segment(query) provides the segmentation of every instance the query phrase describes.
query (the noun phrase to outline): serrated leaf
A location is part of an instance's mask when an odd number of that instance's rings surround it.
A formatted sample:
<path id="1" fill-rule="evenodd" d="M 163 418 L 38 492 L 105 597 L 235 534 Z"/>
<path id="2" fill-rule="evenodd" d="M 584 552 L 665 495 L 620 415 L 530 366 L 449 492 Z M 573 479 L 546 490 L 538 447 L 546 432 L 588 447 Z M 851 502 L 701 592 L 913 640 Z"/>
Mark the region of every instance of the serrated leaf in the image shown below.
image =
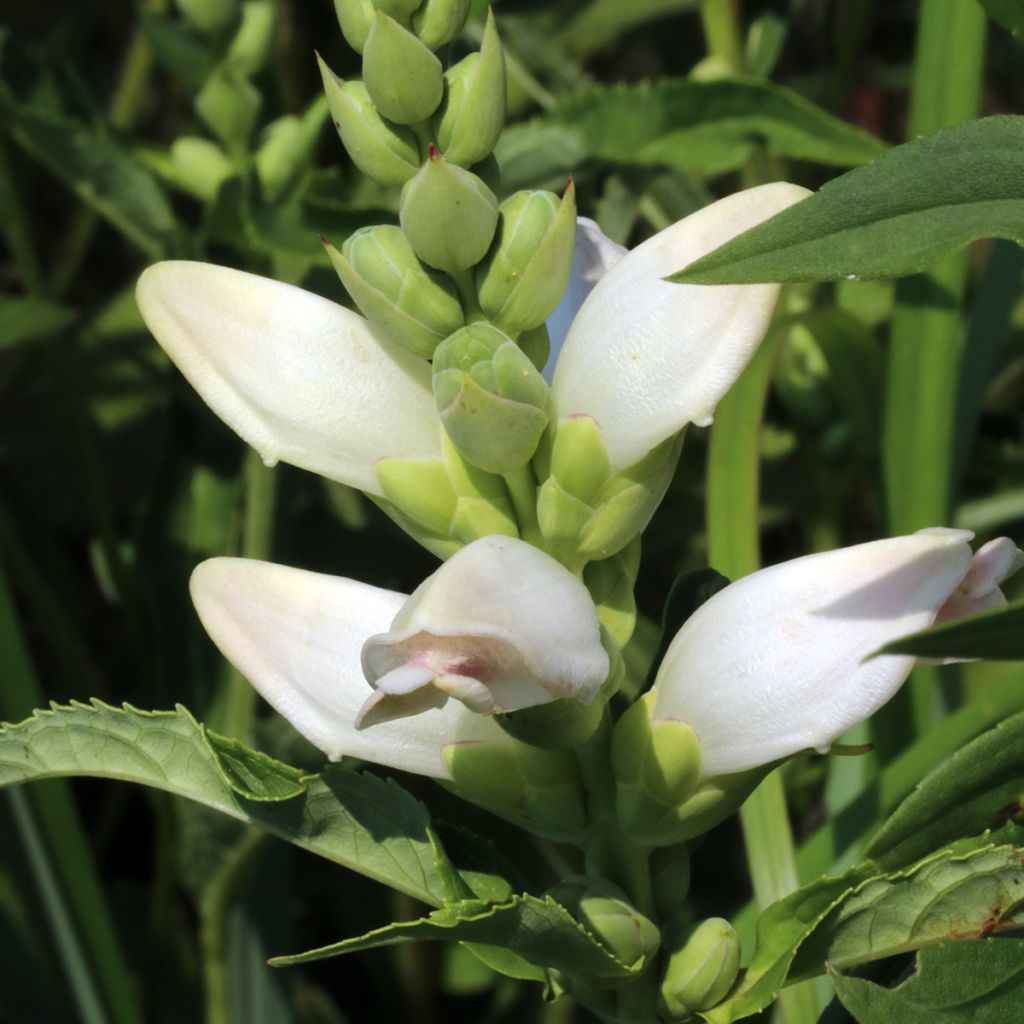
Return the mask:
<path id="1" fill-rule="evenodd" d="M 67 328 L 77 317 L 76 311 L 72 308 L 35 297 L 0 297 L 0 349 L 38 338 L 51 336 Z"/>
<path id="2" fill-rule="evenodd" d="M 847 277 L 878 278 L 911 275 L 933 266 L 942 256 L 980 238 L 996 237 L 1024 243 L 1024 164 L 1019 157 L 1024 145 L 1024 116 L 1001 115 L 948 128 L 890 150 L 870 164 L 835 179 L 816 193 L 670 276 L 669 281 L 703 284 L 840 280 Z"/>
<path id="3" fill-rule="evenodd" d="M 273 958 L 270 962 L 275 966 L 288 966 L 325 959 L 352 952 L 415 941 L 433 940 L 473 942 L 506 948 L 539 966 L 566 971 L 574 976 L 583 975 L 601 978 L 628 978 L 643 968 L 643 957 L 636 964 L 625 964 L 613 956 L 554 899 L 522 894 L 498 905 L 474 899 L 446 906 L 417 921 L 397 922 L 364 935 L 298 954 Z"/>
<path id="4" fill-rule="evenodd" d="M 1024 660 L 1024 602 L 1016 602 L 1008 606 L 948 622 L 898 639 L 888 644 L 875 653 L 904 653 L 926 658 L 988 659 L 993 660 Z"/>
<path id="5" fill-rule="evenodd" d="M 977 850 L 962 856 L 947 850 L 909 869 L 866 881 L 831 911 L 801 948 L 791 970 L 791 979 L 819 974 L 826 962 L 840 969 L 918 949 L 951 938 L 983 937 L 995 931 L 1020 927 L 1024 922 L 1024 870 L 1021 846 L 1009 844 Z"/>
<path id="6" fill-rule="evenodd" d="M 909 863 L 959 838 L 979 833 L 1021 810 L 1021 800 L 1024 795 L 1024 714 L 1017 714 L 978 737 L 936 767 L 883 825 L 867 846 L 866 855 L 886 869 Z"/>
<path id="7" fill-rule="evenodd" d="M 682 170 L 713 174 L 741 168 L 756 152 L 844 167 L 864 164 L 882 153 L 886 146 L 874 137 L 834 117 L 785 87 L 756 81 L 725 80 L 664 79 L 656 82 L 598 88 L 572 99 L 544 114 L 540 124 L 557 124 L 591 156 L 619 163 L 668 165 Z"/>
<path id="8" fill-rule="evenodd" d="M 305 773 L 300 770 L 250 748 L 236 739 L 222 736 L 209 730 L 204 730 L 208 744 L 217 761 L 223 777 L 234 792 L 248 800 L 264 801 L 285 800 L 299 795 L 305 791 Z"/>
<path id="9" fill-rule="evenodd" d="M 249 800 L 232 787 L 202 728 L 181 705 L 176 711 L 146 712 L 128 706 L 118 709 L 96 701 L 38 712 L 21 724 L 0 726 L 0 786 L 55 776 L 84 775 L 118 779 L 150 786 L 194 800 L 242 822 L 250 823 L 308 850 L 430 904 L 442 904 L 446 896 L 424 807 L 396 783 L 336 765 L 329 765 L 321 775 L 304 777 L 305 790 L 286 800 Z M 260 759 L 246 756 L 246 772 L 253 772 Z"/>
<path id="10" fill-rule="evenodd" d="M 1024 0 L 979 0 L 990 17 L 1019 38 L 1024 38 Z"/>
<path id="11" fill-rule="evenodd" d="M 1011 1024 L 1021 1019 L 1021 1008 L 1024 1004 L 1024 940 L 1004 938 L 973 942 L 950 942 L 919 952 L 915 973 L 898 987 L 887 989 L 868 981 L 835 974 L 833 979 L 839 999 L 860 1024 L 961 1024 Z"/>

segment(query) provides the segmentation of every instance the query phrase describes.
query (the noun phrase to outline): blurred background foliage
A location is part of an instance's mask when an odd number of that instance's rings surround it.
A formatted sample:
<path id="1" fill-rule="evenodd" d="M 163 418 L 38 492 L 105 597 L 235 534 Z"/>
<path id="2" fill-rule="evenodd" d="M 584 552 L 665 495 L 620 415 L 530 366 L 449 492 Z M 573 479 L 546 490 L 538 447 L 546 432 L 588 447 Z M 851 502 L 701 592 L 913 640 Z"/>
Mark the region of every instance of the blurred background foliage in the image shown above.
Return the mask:
<path id="1" fill-rule="evenodd" d="M 205 556 L 238 552 L 411 591 L 435 563 L 357 492 L 286 466 L 266 468 L 200 402 L 145 331 L 132 297 L 138 272 L 159 258 L 202 259 L 264 273 L 347 302 L 318 241 L 396 218 L 398 193 L 367 182 L 348 161 L 328 121 L 313 51 L 343 77 L 358 74 L 358 57 L 343 44 L 330 0 L 1 0 L 0 38 L 0 719 L 17 722 L 38 705 L 93 697 L 155 709 L 181 702 L 212 726 L 315 770 L 319 757 L 279 719 L 268 716 L 203 635 L 186 596 L 189 571 Z M 495 7 L 508 60 L 510 125 L 498 149 L 503 191 L 577 183 L 579 207 L 616 240 L 632 245 L 716 197 L 760 181 L 788 178 L 813 188 L 908 137 L 977 115 L 1024 110 L 1021 44 L 971 0 L 703 0 L 501 0 Z M 1020 249 L 984 243 L 918 279 L 788 287 L 768 343 L 709 433 L 691 430 L 673 487 L 646 536 L 637 598 L 643 615 L 628 656 L 633 680 L 642 680 L 656 648 L 661 609 L 677 574 L 709 564 L 731 575 L 765 562 L 939 523 L 1024 536 L 1024 311 Z M 499 977 L 458 947 L 405 947 L 287 971 L 270 971 L 264 959 L 417 913 L 411 901 L 166 795 L 95 781 L 41 783 L 0 797 L 0 1021 L 232 1022 L 465 1021 L 585 1020 L 584 1012 Z M 1020 667 L 988 663 L 920 681 L 876 723 L 871 757 L 794 760 L 783 779 L 804 880 L 856 856 L 858 839 L 941 756 L 1020 705 Z M 733 912 L 749 930 L 751 886 L 735 821 L 715 830 L 695 856 L 694 917 Z M 481 826 L 519 866 L 555 878 L 561 855 L 481 816 Z M 444 821 L 447 798 L 421 779 L 403 779 Z M 478 44 L 486 5 L 477 2 L 455 55 Z"/>

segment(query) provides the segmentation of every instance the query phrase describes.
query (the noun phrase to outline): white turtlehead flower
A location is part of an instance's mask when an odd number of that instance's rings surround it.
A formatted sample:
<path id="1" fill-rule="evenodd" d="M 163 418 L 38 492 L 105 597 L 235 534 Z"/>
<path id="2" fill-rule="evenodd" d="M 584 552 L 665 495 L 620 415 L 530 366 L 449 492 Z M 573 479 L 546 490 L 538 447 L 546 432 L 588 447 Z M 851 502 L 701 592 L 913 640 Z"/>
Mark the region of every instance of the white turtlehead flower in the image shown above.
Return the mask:
<path id="1" fill-rule="evenodd" d="M 449 777 L 442 753 L 448 743 L 505 742 L 505 734 L 489 715 L 566 697 L 592 701 L 608 675 L 609 659 L 602 646 L 595 608 L 583 584 L 553 559 L 520 540 L 488 536 L 459 551 L 410 597 L 350 580 L 247 559 L 213 558 L 196 567 L 190 589 L 201 621 L 216 645 L 272 706 L 333 760 L 348 755 L 428 776 Z"/>
<path id="2" fill-rule="evenodd" d="M 577 257 L 565 300 L 555 313 L 551 352 L 558 352 L 551 383 L 558 418 L 589 414 L 601 429 L 613 472 L 630 466 L 689 423 L 708 426 L 717 404 L 746 366 L 766 332 L 779 295 L 779 284 L 715 286 L 673 284 L 664 278 L 811 194 L 806 189 L 787 183 L 774 183 L 739 192 L 705 207 L 649 239 L 624 255 L 589 221 L 577 234 Z M 568 304 L 583 296 L 575 314 Z M 572 320 L 563 342 L 559 342 L 567 320 Z"/>
<path id="3" fill-rule="evenodd" d="M 913 657 L 900 655 L 869 656 L 889 642 L 943 620 L 1005 604 L 999 583 L 1024 563 L 1024 556 L 1006 537 L 989 543 L 972 556 L 969 531 L 940 528 L 804 557 L 755 572 L 724 588 L 692 614 L 669 646 L 655 682 L 652 721 L 681 720 L 693 727 L 701 748 L 702 774 L 707 777 L 739 772 L 779 760 L 806 748 L 824 751 L 849 727 L 869 717 L 896 693 L 914 665 Z"/>

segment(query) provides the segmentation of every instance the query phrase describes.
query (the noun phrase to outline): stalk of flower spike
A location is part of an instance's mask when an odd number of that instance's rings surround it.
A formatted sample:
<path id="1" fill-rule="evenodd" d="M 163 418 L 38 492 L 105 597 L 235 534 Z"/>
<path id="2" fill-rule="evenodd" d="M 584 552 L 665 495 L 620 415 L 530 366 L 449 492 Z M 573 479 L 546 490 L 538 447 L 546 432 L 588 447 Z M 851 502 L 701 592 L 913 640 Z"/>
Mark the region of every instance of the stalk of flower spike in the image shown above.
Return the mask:
<path id="1" fill-rule="evenodd" d="M 1005 600 L 998 585 L 1024 562 L 1015 545 L 1003 537 L 986 545 L 972 557 L 969 531 L 931 528 L 914 534 L 803 557 L 756 572 L 719 591 L 690 617 L 669 646 L 651 692 L 619 722 L 614 757 L 619 785 L 619 811 L 628 831 L 653 843 L 674 841 L 704 830 L 733 808 L 767 767 L 806 748 L 824 752 L 849 727 L 869 717 L 898 692 L 915 661 L 904 655 L 870 656 L 890 641 L 944 619 L 996 606 Z"/>

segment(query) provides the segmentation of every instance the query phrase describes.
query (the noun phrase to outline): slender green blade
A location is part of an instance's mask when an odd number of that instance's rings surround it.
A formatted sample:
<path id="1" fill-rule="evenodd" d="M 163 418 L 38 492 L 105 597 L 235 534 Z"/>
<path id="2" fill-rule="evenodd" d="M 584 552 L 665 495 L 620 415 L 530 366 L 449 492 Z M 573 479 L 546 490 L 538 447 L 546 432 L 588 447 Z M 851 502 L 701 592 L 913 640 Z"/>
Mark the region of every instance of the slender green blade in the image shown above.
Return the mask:
<path id="1" fill-rule="evenodd" d="M 941 624 L 893 641 L 877 652 L 911 654 L 924 658 L 988 659 L 995 660 L 1024 660 L 1024 603 L 1016 602 L 1009 606 Z"/>

